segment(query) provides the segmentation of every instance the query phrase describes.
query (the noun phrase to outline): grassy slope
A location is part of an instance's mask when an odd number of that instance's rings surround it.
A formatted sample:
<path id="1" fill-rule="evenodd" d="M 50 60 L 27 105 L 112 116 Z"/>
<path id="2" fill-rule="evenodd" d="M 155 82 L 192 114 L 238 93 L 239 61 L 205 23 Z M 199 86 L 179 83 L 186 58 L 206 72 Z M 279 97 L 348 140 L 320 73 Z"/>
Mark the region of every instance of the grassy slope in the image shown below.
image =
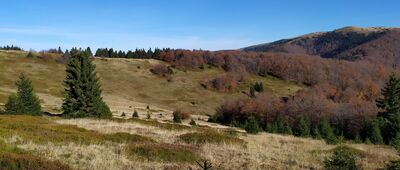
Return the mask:
<path id="1" fill-rule="evenodd" d="M 58 161 L 75 169 L 132 169 L 133 166 L 137 169 L 186 169 L 190 166 L 195 169 L 195 161 L 210 160 L 217 169 L 321 169 L 323 161 L 331 152 L 335 146 L 325 144 L 324 141 L 263 133 L 258 135 L 248 135 L 240 133 L 235 136 L 224 130 L 212 129 L 204 127 L 189 127 L 173 124 L 161 124 L 155 121 L 147 122 L 143 120 L 105 120 L 83 119 L 63 119 L 43 117 L 21 116 L 12 116 L 0 115 L 0 146 L 2 142 L 9 148 L 20 148 L 23 152 L 17 150 L 6 150 L 0 148 L 0 156 L 5 152 L 12 154 L 21 155 L 15 160 L 26 159 L 33 162 L 35 157 L 23 155 L 35 155 L 47 160 L 48 164 L 53 165 L 52 161 L 58 165 Z M 347 144 L 356 150 L 359 155 L 357 162 L 365 169 L 375 169 L 383 167 L 386 162 L 391 159 L 398 159 L 396 151 L 386 146 L 358 144 Z"/>
<path id="2" fill-rule="evenodd" d="M 210 68 L 200 71 L 189 71 L 185 72 L 177 70 L 172 82 L 168 82 L 165 78 L 151 74 L 149 70 L 151 66 L 161 62 L 154 60 L 118 59 L 97 59 L 93 62 L 96 64 L 98 73 L 101 80 L 105 100 L 110 106 L 112 110 L 120 113 L 125 112 L 132 113 L 135 108 L 144 112 L 147 105 L 159 112 L 167 112 L 167 110 L 182 109 L 195 114 L 213 114 L 217 106 L 223 102 L 225 98 L 237 95 L 242 95 L 239 90 L 235 92 L 227 93 L 217 92 L 205 89 L 200 86 L 200 82 L 211 79 L 219 75 L 224 73 L 222 69 Z M 8 95 L 15 90 L 14 82 L 18 77 L 21 72 L 26 73 L 32 80 L 39 97 L 43 100 L 45 109 L 53 112 L 58 109 L 61 103 L 62 91 L 62 82 L 64 78 L 64 65 L 55 63 L 55 59 L 26 58 L 26 53 L 22 52 L 4 51 L 0 51 L 0 103 L 5 103 Z M 248 89 L 251 82 L 258 81 L 264 82 L 265 89 L 266 93 L 278 95 L 290 95 L 302 87 L 272 77 L 266 78 L 256 76 L 252 76 L 240 89 Z"/>

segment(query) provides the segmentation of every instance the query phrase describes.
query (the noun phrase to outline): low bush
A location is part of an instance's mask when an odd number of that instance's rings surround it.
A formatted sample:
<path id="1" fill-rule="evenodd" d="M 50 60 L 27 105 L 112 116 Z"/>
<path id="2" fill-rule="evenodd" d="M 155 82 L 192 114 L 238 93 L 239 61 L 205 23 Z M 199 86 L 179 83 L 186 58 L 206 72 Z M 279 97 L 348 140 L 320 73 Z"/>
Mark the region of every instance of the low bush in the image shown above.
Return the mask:
<path id="1" fill-rule="evenodd" d="M 325 169 L 330 170 L 357 170 L 358 168 L 356 164 L 356 154 L 359 154 L 357 150 L 346 146 L 340 146 L 333 149 L 333 152 L 332 156 L 324 161 L 324 165 Z"/>

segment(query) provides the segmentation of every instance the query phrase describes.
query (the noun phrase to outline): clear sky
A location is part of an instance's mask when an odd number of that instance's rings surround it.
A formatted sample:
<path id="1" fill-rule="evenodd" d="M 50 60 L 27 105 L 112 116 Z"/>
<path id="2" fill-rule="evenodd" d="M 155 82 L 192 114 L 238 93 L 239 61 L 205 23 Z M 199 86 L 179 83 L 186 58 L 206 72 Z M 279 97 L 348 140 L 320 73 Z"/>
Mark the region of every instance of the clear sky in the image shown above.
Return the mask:
<path id="1" fill-rule="evenodd" d="M 131 0 L 0 0 L 0 45 L 14 44 L 22 47 L 27 50 L 32 49 L 39 50 L 58 47 L 69 48 L 74 46 L 81 47 L 89 46 L 93 48 L 108 47 L 125 50 L 139 48 L 169 47 L 174 48 L 218 50 L 223 49 L 233 49 L 295 36 L 316 31 L 326 31 L 346 26 L 377 26 L 400 27 L 400 0 L 277 0 L 273 1 L 265 0 L 146 0 L 139 1 Z"/>

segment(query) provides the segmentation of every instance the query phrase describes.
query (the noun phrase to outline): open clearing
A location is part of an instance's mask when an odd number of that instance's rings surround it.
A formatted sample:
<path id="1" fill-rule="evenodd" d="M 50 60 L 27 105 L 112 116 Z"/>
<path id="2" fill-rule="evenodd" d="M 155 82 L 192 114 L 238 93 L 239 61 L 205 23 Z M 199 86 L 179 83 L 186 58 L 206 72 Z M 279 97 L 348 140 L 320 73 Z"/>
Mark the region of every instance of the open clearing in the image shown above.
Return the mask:
<path id="1" fill-rule="evenodd" d="M 146 116 L 148 111 L 147 106 L 150 107 L 151 114 L 155 114 L 154 118 L 165 119 L 169 119 L 172 111 L 179 109 L 190 113 L 194 115 L 210 115 L 214 114 L 215 110 L 226 98 L 241 95 L 245 95 L 241 92 L 249 88 L 251 83 L 258 81 L 263 81 L 266 93 L 282 96 L 292 94 L 301 88 L 301 86 L 291 83 L 283 81 L 273 77 L 267 77 L 251 76 L 237 91 L 229 92 L 219 92 L 209 89 L 203 88 L 200 83 L 214 78 L 225 73 L 223 70 L 215 68 L 206 68 L 202 70 L 194 71 L 186 71 L 176 70 L 171 82 L 165 78 L 155 75 L 150 72 L 151 67 L 163 62 L 151 59 L 123 59 L 95 58 L 94 60 L 103 91 L 103 97 L 105 101 L 110 107 L 115 116 L 119 116 L 124 112 L 129 118 L 136 109 L 141 116 Z M 65 66 L 56 62 L 57 55 L 53 54 L 43 57 L 26 58 L 27 52 L 11 51 L 0 51 L 0 104 L 6 102 L 8 95 L 15 91 L 15 87 L 14 82 L 17 80 L 20 73 L 24 73 L 32 80 L 35 90 L 42 101 L 42 105 L 45 111 L 55 113 L 59 113 L 62 100 L 63 89 L 62 84 L 65 77 Z"/>
<path id="2" fill-rule="evenodd" d="M 16 147 L 44 159 L 52 161 L 58 161 L 75 169 L 133 169 L 186 169 L 190 167 L 195 168 L 195 161 L 210 160 L 217 169 L 308 169 L 312 168 L 321 169 L 323 160 L 330 154 L 335 145 L 327 145 L 324 141 L 263 133 L 256 135 L 250 135 L 242 133 L 234 134 L 232 129 L 227 130 L 203 127 L 195 127 L 135 119 L 128 120 L 66 119 L 44 117 L 22 116 L 10 116 L 0 115 L 0 139 L 9 147 Z M 374 169 L 383 167 L 387 160 L 398 158 L 396 151 L 387 146 L 358 144 L 347 144 L 356 149 L 361 153 L 357 162 L 365 169 Z M 0 150 L 0 155 L 4 152 Z"/>

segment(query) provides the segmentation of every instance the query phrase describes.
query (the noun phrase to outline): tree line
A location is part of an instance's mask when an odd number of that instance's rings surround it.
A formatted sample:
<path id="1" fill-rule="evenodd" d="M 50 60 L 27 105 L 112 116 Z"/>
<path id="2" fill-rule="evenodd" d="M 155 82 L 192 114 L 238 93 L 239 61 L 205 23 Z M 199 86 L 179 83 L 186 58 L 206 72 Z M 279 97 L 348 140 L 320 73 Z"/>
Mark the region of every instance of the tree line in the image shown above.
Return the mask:
<path id="1" fill-rule="evenodd" d="M 23 49 L 17 46 L 12 45 L 10 46 L 11 45 L 7 45 L 2 47 L 0 45 L 0 50 L 11 50 L 22 51 Z"/>

